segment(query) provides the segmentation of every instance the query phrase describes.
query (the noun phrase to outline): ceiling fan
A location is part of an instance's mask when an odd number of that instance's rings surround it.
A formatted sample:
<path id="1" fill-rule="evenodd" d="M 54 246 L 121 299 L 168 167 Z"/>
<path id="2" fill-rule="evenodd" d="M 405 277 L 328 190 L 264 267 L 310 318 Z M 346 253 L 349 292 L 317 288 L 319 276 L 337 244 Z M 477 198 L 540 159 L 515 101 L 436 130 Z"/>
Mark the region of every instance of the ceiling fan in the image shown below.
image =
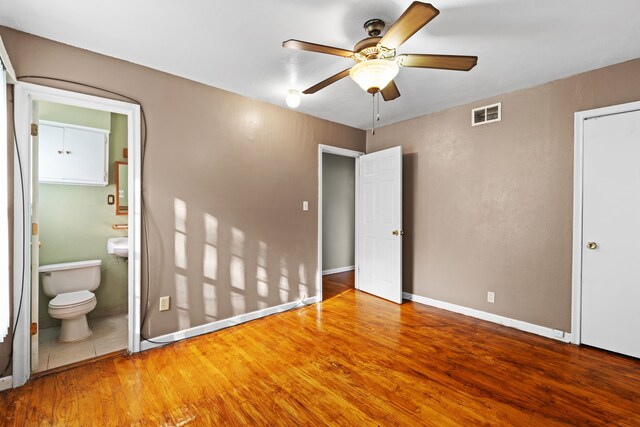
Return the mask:
<path id="1" fill-rule="evenodd" d="M 399 67 L 429 68 L 450 70 L 469 71 L 477 64 L 477 56 L 418 54 L 396 54 L 396 49 L 439 14 L 439 10 L 428 3 L 414 1 L 384 35 L 380 36 L 386 24 L 381 19 L 372 19 L 364 23 L 364 28 L 369 36 L 356 44 L 353 50 L 349 50 L 291 39 L 283 42 L 283 47 L 339 56 L 352 59 L 357 63 L 353 66 L 344 70 L 303 91 L 304 94 L 312 94 L 349 75 L 363 89 L 372 94 L 381 93 L 384 100 L 389 101 L 400 97 L 400 92 L 393 80 L 399 72 Z"/>

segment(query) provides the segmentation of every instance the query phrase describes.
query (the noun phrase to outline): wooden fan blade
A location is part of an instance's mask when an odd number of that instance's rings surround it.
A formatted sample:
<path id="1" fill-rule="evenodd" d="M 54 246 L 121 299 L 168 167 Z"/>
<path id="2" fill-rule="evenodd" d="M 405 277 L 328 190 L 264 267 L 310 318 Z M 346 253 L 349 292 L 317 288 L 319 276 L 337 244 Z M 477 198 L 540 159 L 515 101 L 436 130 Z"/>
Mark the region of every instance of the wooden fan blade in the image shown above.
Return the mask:
<path id="1" fill-rule="evenodd" d="M 396 61 L 399 66 L 406 67 L 429 68 L 464 71 L 470 71 L 477 63 L 477 56 L 442 55 L 420 54 L 403 54 L 396 57 Z"/>
<path id="2" fill-rule="evenodd" d="M 378 44 L 388 49 L 396 49 L 401 45 L 420 29 L 428 23 L 439 14 L 439 10 L 432 6 L 431 4 L 414 1 L 405 11 L 383 37 Z"/>
<path id="3" fill-rule="evenodd" d="M 397 86 L 394 81 L 391 81 L 386 87 L 381 90 L 381 92 L 382 96 L 385 101 L 390 101 L 395 99 L 401 96 Z"/>
<path id="4" fill-rule="evenodd" d="M 293 49 L 308 51 L 327 54 L 345 57 L 349 58 L 353 56 L 354 52 L 349 50 L 323 45 L 291 39 L 283 42 L 283 47 Z"/>
<path id="5" fill-rule="evenodd" d="M 349 75 L 350 67 L 338 73 L 303 91 L 303 94 L 312 94 Z"/>

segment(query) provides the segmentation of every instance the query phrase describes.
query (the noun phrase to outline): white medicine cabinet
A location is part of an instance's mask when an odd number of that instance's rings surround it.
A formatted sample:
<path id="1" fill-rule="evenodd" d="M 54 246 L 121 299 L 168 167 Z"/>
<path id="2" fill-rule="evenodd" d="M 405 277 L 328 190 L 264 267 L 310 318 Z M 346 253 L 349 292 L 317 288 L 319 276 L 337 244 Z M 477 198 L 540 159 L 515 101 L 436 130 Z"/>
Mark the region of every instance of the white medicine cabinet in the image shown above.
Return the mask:
<path id="1" fill-rule="evenodd" d="M 41 120 L 38 127 L 39 165 L 39 182 L 46 183 L 88 185 L 104 186 L 108 185 L 108 168 L 109 134 L 108 130 L 92 128 Z"/>

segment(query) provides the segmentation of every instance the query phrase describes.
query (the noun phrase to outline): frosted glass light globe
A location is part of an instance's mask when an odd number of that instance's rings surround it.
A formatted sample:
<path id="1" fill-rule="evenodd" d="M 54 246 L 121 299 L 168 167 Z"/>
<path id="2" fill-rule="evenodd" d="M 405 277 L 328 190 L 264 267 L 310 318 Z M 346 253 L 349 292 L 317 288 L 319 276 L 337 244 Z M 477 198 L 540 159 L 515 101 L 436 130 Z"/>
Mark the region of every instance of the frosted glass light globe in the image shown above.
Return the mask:
<path id="1" fill-rule="evenodd" d="M 393 60 L 379 59 L 371 59 L 359 63 L 352 67 L 350 71 L 351 78 L 364 90 L 370 93 L 375 93 L 383 89 L 395 78 L 399 71 L 399 67 Z"/>
<path id="2" fill-rule="evenodd" d="M 292 108 L 296 108 L 300 105 L 301 101 L 299 90 L 291 89 L 287 91 L 286 99 L 286 103 L 288 107 Z"/>

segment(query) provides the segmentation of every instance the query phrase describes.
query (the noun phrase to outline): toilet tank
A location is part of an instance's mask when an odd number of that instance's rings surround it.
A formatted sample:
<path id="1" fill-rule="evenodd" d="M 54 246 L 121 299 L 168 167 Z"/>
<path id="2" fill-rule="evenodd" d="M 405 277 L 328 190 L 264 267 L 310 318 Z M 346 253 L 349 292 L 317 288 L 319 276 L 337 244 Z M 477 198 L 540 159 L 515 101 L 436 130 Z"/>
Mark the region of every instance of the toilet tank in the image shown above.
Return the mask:
<path id="1" fill-rule="evenodd" d="M 85 290 L 93 291 L 97 289 L 100 283 L 100 272 L 101 260 L 87 260 L 74 262 L 44 265 L 39 266 L 39 271 L 41 274 L 41 285 L 44 292 L 47 296 L 52 297 L 56 296 L 62 293 Z"/>

